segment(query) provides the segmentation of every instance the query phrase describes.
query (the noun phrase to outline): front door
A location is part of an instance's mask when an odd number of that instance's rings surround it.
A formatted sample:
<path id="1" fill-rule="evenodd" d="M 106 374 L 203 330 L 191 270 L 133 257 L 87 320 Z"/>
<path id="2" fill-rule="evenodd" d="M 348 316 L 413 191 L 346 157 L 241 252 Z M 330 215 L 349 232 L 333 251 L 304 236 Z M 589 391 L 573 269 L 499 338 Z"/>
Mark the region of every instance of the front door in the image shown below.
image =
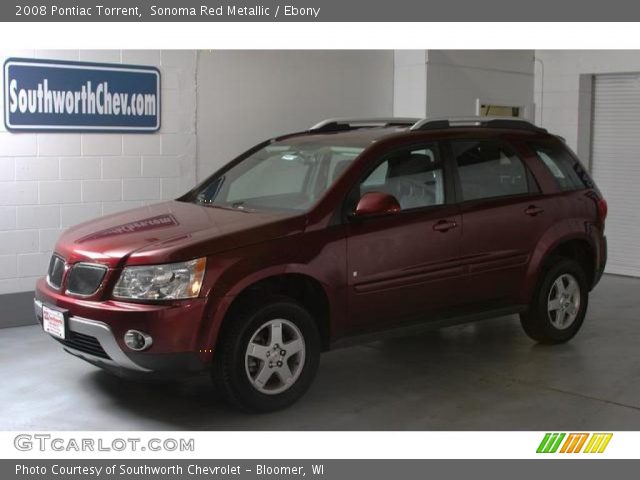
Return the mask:
<path id="1" fill-rule="evenodd" d="M 353 331 L 385 329 L 405 320 L 415 319 L 445 307 L 452 301 L 463 270 L 460 264 L 461 232 L 461 218 L 457 206 L 446 202 L 451 194 L 445 186 L 445 170 L 436 143 L 400 150 L 379 161 L 372 171 L 358 186 L 360 196 L 367 192 L 378 191 L 394 195 L 401 207 L 401 212 L 349 222 L 347 247 L 348 259 L 348 307 Z"/>

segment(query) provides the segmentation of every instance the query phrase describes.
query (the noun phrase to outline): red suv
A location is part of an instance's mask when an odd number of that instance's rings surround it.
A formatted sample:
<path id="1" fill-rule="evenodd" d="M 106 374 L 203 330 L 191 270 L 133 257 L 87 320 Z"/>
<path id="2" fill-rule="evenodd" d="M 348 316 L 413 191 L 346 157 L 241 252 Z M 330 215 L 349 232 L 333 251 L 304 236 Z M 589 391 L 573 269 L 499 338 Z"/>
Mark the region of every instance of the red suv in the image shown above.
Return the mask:
<path id="1" fill-rule="evenodd" d="M 57 243 L 46 278 L 38 281 L 34 309 L 44 329 L 70 353 L 119 374 L 176 375 L 209 371 L 219 391 L 244 409 L 267 411 L 290 405 L 308 389 L 315 375 L 321 351 L 394 330 L 438 327 L 508 314 L 519 314 L 525 332 L 538 343 L 562 343 L 573 337 L 582 325 L 590 292 L 602 275 L 606 259 L 606 240 L 603 233 L 607 204 L 580 162 L 560 138 L 524 120 L 476 118 L 464 119 L 385 119 L 325 120 L 309 130 L 272 139 L 253 147 L 177 200 L 99 218 L 67 230 Z"/>

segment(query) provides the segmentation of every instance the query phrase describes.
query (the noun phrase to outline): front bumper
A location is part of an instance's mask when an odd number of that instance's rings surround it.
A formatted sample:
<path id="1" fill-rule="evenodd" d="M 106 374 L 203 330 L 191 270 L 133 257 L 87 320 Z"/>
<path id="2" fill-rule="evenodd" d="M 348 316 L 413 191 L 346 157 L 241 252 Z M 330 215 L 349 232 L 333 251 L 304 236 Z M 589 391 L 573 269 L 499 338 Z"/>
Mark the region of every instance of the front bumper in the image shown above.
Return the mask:
<path id="1" fill-rule="evenodd" d="M 120 305 L 116 308 L 108 303 L 79 300 L 49 291 L 47 286 L 39 281 L 34 302 L 35 315 L 42 324 L 42 308 L 43 304 L 67 311 L 67 336 L 64 340 L 50 336 L 61 343 L 65 351 L 94 365 L 124 377 L 171 379 L 178 378 L 202 372 L 206 367 L 206 363 L 199 352 L 197 342 L 200 308 L 195 308 L 193 304 L 185 308 L 175 307 L 146 307 L 142 305 L 127 307 Z M 153 345 L 147 351 L 137 352 L 129 349 L 123 342 L 124 333 L 129 329 L 135 329 L 149 333 L 154 339 Z"/>
<path id="2" fill-rule="evenodd" d="M 91 363 L 109 369 L 125 369 L 140 372 L 151 372 L 151 369 L 138 364 L 129 358 L 119 346 L 111 329 L 106 323 L 75 316 L 70 316 L 67 321 L 71 339 L 59 340 L 66 351 Z M 34 307 L 36 316 L 39 322 L 42 323 L 42 302 L 34 298 Z"/>

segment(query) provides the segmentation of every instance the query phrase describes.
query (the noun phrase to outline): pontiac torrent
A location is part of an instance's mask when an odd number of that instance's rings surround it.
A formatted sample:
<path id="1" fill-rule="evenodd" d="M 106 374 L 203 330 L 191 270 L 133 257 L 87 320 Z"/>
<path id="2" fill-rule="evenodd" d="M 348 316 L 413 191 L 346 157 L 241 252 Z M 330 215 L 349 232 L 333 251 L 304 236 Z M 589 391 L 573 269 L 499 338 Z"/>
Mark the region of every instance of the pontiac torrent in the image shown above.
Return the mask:
<path id="1" fill-rule="evenodd" d="M 584 167 L 561 138 L 524 120 L 474 117 L 466 119 L 328 119 L 308 130 L 264 141 L 232 161 L 177 200 L 106 216 L 71 228 L 59 238 L 46 276 L 37 283 L 35 312 L 45 331 L 73 355 L 118 374 L 171 377 L 209 372 L 217 390 L 241 409 L 269 411 L 285 407 L 301 397 L 315 377 L 321 351 L 394 332 L 438 327 L 518 313 L 525 333 L 537 342 L 552 344 L 569 341 L 579 330 L 585 317 L 590 290 L 599 282 L 606 260 L 605 218 L 608 206 Z"/>

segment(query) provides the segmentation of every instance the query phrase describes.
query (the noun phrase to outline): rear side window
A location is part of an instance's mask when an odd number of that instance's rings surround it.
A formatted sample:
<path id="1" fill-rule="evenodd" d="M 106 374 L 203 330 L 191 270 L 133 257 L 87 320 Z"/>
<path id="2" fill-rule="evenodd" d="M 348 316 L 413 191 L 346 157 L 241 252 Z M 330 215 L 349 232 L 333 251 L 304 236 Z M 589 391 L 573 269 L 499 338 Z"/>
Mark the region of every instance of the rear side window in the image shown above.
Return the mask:
<path id="1" fill-rule="evenodd" d="M 527 171 L 519 158 L 498 144 L 488 141 L 453 141 L 452 147 L 460 181 L 462 200 L 466 201 L 524 194 L 528 193 Z"/>
<path id="2" fill-rule="evenodd" d="M 535 152 L 538 157 L 556 180 L 560 188 L 566 191 L 593 187 L 593 183 L 581 164 L 564 149 L 560 146 L 555 145 L 533 144 L 531 147 Z"/>

